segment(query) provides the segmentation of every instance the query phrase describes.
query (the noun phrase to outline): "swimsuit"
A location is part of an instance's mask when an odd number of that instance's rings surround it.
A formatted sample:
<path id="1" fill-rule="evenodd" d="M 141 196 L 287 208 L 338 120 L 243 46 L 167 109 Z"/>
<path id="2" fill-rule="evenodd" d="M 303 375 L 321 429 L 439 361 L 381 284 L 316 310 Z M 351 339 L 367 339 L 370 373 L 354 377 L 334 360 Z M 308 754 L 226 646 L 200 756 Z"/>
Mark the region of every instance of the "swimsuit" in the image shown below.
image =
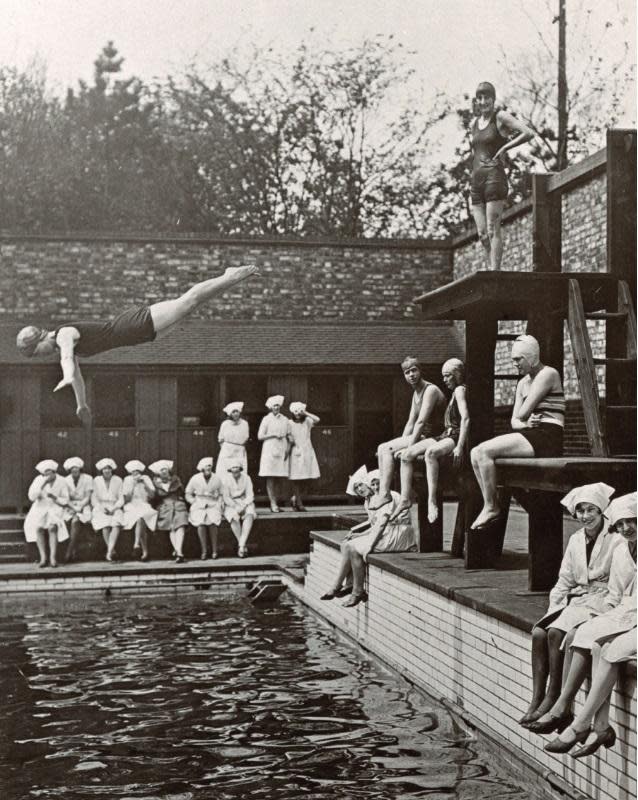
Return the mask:
<path id="1" fill-rule="evenodd" d="M 153 341 L 156 335 L 149 306 L 135 306 L 124 311 L 108 322 L 70 322 L 58 327 L 55 332 L 56 337 L 62 327 L 75 327 L 81 335 L 74 348 L 75 354 L 79 356 L 90 356 L 120 347 L 130 346 Z"/>
<path id="2" fill-rule="evenodd" d="M 500 134 L 496 121 L 496 109 L 484 129 L 478 127 L 478 118 L 474 121 L 472 132 L 473 162 L 471 180 L 471 199 L 473 205 L 480 205 L 492 201 L 508 199 L 508 186 L 507 177 L 503 165 L 499 162 L 495 164 L 490 163 L 495 155 L 508 140 Z"/>

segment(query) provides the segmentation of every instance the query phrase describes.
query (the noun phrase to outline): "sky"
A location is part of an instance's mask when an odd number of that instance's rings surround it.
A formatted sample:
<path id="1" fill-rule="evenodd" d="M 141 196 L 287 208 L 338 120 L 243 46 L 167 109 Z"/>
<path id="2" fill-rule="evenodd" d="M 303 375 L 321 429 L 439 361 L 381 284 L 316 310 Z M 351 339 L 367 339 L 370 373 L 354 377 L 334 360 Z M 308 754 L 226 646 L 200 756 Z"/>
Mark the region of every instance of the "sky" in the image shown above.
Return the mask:
<path id="1" fill-rule="evenodd" d="M 478 80 L 490 80 L 507 92 L 509 75 L 502 61 L 503 51 L 513 64 L 538 43 L 539 29 L 554 47 L 558 28 L 550 22 L 559 0 L 191 0 L 5 0 L 1 0 L 0 64 L 23 67 L 36 55 L 46 63 L 49 81 L 61 94 L 81 78 L 91 82 L 94 60 L 107 41 L 112 40 L 125 60 L 124 75 L 135 75 L 147 82 L 181 73 L 191 62 L 201 68 L 230 52 L 239 52 L 252 42 L 290 51 L 311 34 L 335 46 L 354 44 L 377 34 L 391 34 L 406 47 L 415 51 L 412 61 L 426 98 L 438 91 L 455 98 L 473 92 Z M 635 54 L 636 13 L 634 0 L 567 0 L 568 28 L 568 52 L 573 53 L 569 36 L 576 37 L 588 21 L 594 31 L 606 31 L 598 52 L 603 62 L 617 54 L 626 40 Z M 628 88 L 622 124 L 634 124 L 636 99 L 634 86 Z M 569 65 L 573 76 L 579 72 L 579 63 Z"/>

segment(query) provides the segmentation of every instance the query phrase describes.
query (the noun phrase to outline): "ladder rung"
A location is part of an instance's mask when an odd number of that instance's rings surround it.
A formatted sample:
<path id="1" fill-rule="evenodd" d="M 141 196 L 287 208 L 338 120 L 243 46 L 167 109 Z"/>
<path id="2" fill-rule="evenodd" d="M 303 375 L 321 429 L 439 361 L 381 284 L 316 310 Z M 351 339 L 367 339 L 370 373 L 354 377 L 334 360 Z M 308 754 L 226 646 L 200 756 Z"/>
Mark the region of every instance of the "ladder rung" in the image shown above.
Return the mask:
<path id="1" fill-rule="evenodd" d="M 586 319 L 595 320 L 607 320 L 622 319 L 626 317 L 626 312 L 616 312 L 597 311 L 593 312 L 589 312 L 585 313 Z"/>
<path id="2" fill-rule="evenodd" d="M 522 377 L 518 374 L 512 373 L 506 373 L 504 374 L 495 374 L 494 377 L 495 379 L 506 380 L 518 380 Z"/>
<path id="3" fill-rule="evenodd" d="M 626 366 L 636 365 L 636 358 L 616 357 L 611 357 L 607 358 L 599 357 L 594 357 L 593 361 L 595 365 L 619 365 L 617 366 L 628 365 Z"/>
<path id="4" fill-rule="evenodd" d="M 606 405 L 606 411 L 609 412 L 609 411 L 621 413 L 636 412 L 637 408 L 635 405 Z"/>
<path id="5" fill-rule="evenodd" d="M 498 333 L 496 337 L 497 340 L 508 341 L 515 341 L 522 334 L 518 333 Z"/>

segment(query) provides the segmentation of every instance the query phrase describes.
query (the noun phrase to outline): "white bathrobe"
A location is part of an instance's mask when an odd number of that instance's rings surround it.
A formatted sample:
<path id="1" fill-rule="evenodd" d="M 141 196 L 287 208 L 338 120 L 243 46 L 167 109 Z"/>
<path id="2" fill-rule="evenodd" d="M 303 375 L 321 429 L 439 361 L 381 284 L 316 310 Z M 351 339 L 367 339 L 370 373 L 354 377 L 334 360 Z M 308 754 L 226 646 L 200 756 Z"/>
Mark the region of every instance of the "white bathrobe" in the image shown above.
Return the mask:
<path id="1" fill-rule="evenodd" d="M 99 531 L 106 527 L 122 526 L 124 498 L 123 493 L 123 480 L 118 476 L 112 475 L 108 488 L 103 476 L 94 477 L 94 489 L 92 497 L 92 525 L 95 531 Z M 110 514 L 104 513 L 107 507 L 114 511 Z"/>
<path id="2" fill-rule="evenodd" d="M 61 476 L 57 475 L 52 483 L 45 486 L 45 477 L 39 474 L 33 481 L 28 490 L 28 498 L 32 501 L 32 505 L 24 520 L 24 526 L 25 538 L 28 543 L 37 541 L 37 529 L 47 529 L 53 525 L 57 525 L 57 542 L 68 540 L 68 532 L 64 519 L 64 507 L 69 501 L 69 494 L 66 480 Z"/>
<path id="3" fill-rule="evenodd" d="M 186 501 L 190 504 L 189 519 L 190 524 L 194 526 L 205 525 L 220 525 L 222 518 L 223 501 L 222 496 L 222 482 L 219 476 L 213 473 L 207 481 L 203 473 L 199 472 L 191 477 L 185 491 Z"/>

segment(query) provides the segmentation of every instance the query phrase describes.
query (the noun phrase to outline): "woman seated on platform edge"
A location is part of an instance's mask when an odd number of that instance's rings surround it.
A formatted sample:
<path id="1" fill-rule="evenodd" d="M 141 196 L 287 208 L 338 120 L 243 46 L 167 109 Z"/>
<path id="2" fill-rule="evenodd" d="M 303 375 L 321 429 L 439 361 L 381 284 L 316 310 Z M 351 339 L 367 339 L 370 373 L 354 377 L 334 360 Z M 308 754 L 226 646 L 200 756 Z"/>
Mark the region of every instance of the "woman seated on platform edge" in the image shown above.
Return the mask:
<path id="1" fill-rule="evenodd" d="M 565 635 L 583 623 L 606 610 L 605 601 L 613 552 L 622 541 L 621 537 L 609 529 L 607 518 L 603 515 L 614 489 L 603 482 L 576 487 L 560 501 L 583 526 L 570 537 L 562 560 L 558 580 L 550 593 L 548 610 L 532 629 L 532 648 L 531 659 L 533 682 L 533 693 L 529 708 L 519 723 L 525 727 L 538 719 L 552 707 L 560 695 L 564 651 L 562 647 Z"/>
<path id="2" fill-rule="evenodd" d="M 500 435 L 481 443 L 471 450 L 472 465 L 484 500 L 483 508 L 471 526 L 473 530 L 485 529 L 502 515 L 498 504 L 495 459 L 500 458 L 537 458 L 558 456 L 562 455 L 565 412 L 565 400 L 560 376 L 557 369 L 541 364 L 539 342 L 532 336 L 524 334 L 518 337 L 513 345 L 511 355 L 521 377 L 517 385 L 514 405 L 511 420 L 512 433 Z"/>

